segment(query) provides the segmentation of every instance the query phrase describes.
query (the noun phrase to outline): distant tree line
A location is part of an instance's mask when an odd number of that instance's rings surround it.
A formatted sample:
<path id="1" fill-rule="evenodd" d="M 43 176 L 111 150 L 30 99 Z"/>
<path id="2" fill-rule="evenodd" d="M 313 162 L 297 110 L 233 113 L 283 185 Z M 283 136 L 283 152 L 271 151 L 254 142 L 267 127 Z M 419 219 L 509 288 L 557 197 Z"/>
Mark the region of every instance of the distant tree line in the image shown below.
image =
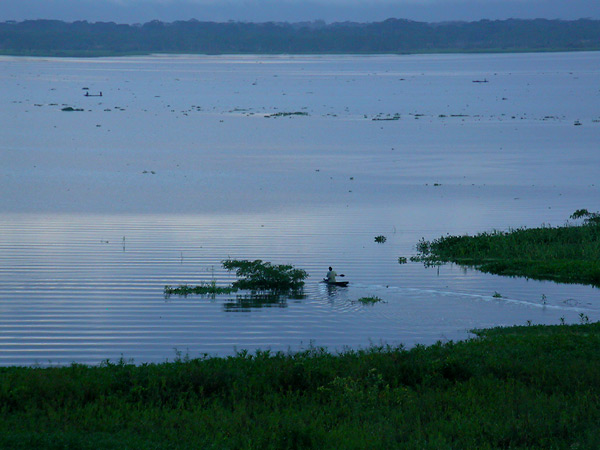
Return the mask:
<path id="1" fill-rule="evenodd" d="M 399 19 L 389 19 L 382 22 L 370 23 L 349 22 L 326 24 L 322 21 L 295 23 L 202 22 L 194 20 L 165 23 L 157 21 L 133 25 L 102 22 L 92 23 L 81 21 L 70 23 L 51 20 L 35 20 L 0 23 L 0 53 L 19 55 L 43 55 L 88 56 L 156 53 L 249 54 L 310 54 L 460 52 L 558 51 L 600 50 L 600 20 L 583 19 L 572 21 L 538 19 L 534 20 L 484 20 L 472 22 L 425 23 Z"/>

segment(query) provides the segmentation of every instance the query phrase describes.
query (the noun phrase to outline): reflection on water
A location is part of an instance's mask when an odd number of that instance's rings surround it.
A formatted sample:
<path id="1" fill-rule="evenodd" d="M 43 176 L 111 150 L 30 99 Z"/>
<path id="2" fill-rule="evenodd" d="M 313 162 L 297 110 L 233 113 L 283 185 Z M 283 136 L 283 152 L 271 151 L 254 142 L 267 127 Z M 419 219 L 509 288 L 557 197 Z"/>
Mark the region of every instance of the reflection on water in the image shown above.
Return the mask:
<path id="1" fill-rule="evenodd" d="M 255 308 L 260 308 L 277 307 L 284 308 L 288 306 L 288 302 L 293 300 L 298 301 L 307 298 L 302 289 L 298 291 L 282 292 L 254 292 L 243 294 L 237 294 L 233 297 L 227 298 L 223 304 L 224 310 L 230 312 L 248 312 Z M 208 300 L 215 301 L 223 298 L 228 294 L 207 293 L 197 294 L 184 292 L 186 293 L 169 293 L 165 294 L 165 299 L 169 300 L 171 297 L 176 296 L 182 298 L 198 298 L 202 300 Z"/>
<path id="2" fill-rule="evenodd" d="M 357 57 L 178 57 L 71 60 L 0 57 L 2 139 L 0 149 L 0 364 L 94 363 L 123 356 L 136 362 L 163 361 L 180 353 L 227 355 L 242 349 L 301 349 L 312 344 L 333 350 L 381 343 L 410 345 L 469 337 L 472 328 L 528 323 L 578 323 L 582 316 L 600 320 L 599 290 L 589 287 L 493 276 L 452 265 L 428 268 L 418 263 L 398 264 L 398 257 L 411 257 L 419 239 L 513 227 L 563 224 L 576 209 L 600 210 L 597 169 L 600 165 L 600 94 L 598 87 L 600 52 L 569 54 L 525 55 L 441 55 Z M 310 273 L 301 296 L 217 295 L 213 298 L 165 296 L 164 285 L 232 284 L 233 276 L 220 265 L 227 258 L 289 263 Z M 347 275 L 348 288 L 330 287 L 320 282 L 330 265 Z M 82 85 L 104 93 L 102 99 L 84 98 Z M 386 303 L 361 305 L 359 297 L 378 296 Z M 78 113 L 61 112 L 63 103 L 86 110 Z M 307 115 L 273 115 L 299 110 Z M 385 236 L 383 244 L 374 243 L 374 236 Z"/>
<path id="3" fill-rule="evenodd" d="M 307 297 L 303 293 L 297 292 L 290 294 L 264 293 L 256 293 L 241 295 L 236 295 L 235 298 L 229 299 L 223 304 L 225 312 L 248 312 L 255 308 L 268 308 L 272 307 L 287 308 L 289 300 L 301 300 Z"/>

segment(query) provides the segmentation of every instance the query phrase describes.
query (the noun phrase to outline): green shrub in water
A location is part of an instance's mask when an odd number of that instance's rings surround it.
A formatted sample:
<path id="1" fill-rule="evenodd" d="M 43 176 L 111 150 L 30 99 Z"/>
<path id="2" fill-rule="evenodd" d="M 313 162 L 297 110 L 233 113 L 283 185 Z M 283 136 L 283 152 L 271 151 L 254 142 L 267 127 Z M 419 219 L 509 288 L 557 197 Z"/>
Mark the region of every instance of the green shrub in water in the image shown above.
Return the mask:
<path id="1" fill-rule="evenodd" d="M 223 261 L 223 267 L 229 271 L 236 271 L 236 276 L 240 279 L 232 284 L 232 288 L 255 291 L 281 291 L 298 290 L 302 288 L 304 284 L 304 279 L 308 277 L 308 273 L 304 270 L 295 268 L 290 265 L 274 265 L 269 262 L 264 262 L 260 260 L 249 261 L 249 260 L 228 260 Z"/>

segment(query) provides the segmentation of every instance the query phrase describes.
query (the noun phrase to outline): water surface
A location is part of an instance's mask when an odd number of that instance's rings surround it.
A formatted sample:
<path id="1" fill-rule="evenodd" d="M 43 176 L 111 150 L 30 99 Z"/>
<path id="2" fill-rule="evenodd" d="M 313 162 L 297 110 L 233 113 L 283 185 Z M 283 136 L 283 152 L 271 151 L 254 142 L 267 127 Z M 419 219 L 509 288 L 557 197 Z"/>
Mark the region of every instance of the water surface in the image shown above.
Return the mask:
<path id="1" fill-rule="evenodd" d="M 497 277 L 450 265 L 427 269 L 417 263 L 398 264 L 397 257 L 414 255 L 418 239 L 522 226 L 561 225 L 576 208 L 600 210 L 597 177 L 600 135 L 600 52 L 567 54 L 279 57 L 245 56 L 168 56 L 86 59 L 28 58 L 1 57 L 0 202 L 0 364 L 96 363 L 121 356 L 139 362 L 172 360 L 178 353 L 227 355 L 242 349 L 298 350 L 315 344 L 337 350 L 383 343 L 409 345 L 469 337 L 469 329 L 510 324 L 575 322 L 600 319 L 598 290 L 591 287 Z M 233 279 L 219 264 L 228 257 L 290 263 L 309 271 L 304 298 L 264 301 L 228 295 L 215 298 L 163 296 L 163 286 L 216 280 L 224 285 Z M 352 282 L 346 289 L 328 289 L 319 282 L 330 264 Z M 367 307 L 355 301 L 365 295 L 378 295 L 386 302 Z M 373 237 L 382 233 L 388 240 L 378 245 Z M 84 111 L 62 112 L 67 105 Z"/>

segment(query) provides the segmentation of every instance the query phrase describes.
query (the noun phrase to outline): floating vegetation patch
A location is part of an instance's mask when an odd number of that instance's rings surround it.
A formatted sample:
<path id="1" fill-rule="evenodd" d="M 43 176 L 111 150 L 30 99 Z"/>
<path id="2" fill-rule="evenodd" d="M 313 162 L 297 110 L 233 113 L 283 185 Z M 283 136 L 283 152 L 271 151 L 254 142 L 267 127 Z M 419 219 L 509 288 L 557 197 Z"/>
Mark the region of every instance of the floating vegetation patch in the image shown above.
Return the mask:
<path id="1" fill-rule="evenodd" d="M 274 265 L 269 262 L 264 262 L 261 260 L 247 261 L 249 260 L 227 260 L 223 261 L 223 267 L 229 271 L 235 271 L 236 275 L 239 279 L 231 285 L 238 289 L 256 291 L 293 291 L 301 289 L 304 284 L 304 279 L 308 277 L 308 273 L 304 270 L 295 268 L 291 265 Z"/>
<path id="2" fill-rule="evenodd" d="M 223 267 L 229 271 L 235 271 L 239 280 L 227 286 L 217 286 L 216 281 L 201 284 L 196 286 L 182 285 L 175 287 L 167 285 L 163 288 L 166 297 L 173 295 L 213 295 L 228 294 L 242 290 L 250 290 L 253 294 L 258 292 L 271 295 L 275 298 L 284 294 L 293 298 L 303 298 L 302 291 L 304 279 L 309 276 L 307 272 L 289 265 L 276 265 L 258 260 L 251 261 L 245 260 L 227 260 L 222 262 Z M 279 297 L 276 301 L 284 301 Z"/>
<path id="3" fill-rule="evenodd" d="M 407 258 L 405 257 L 398 257 L 398 263 L 401 264 L 406 264 L 407 262 Z"/>
<path id="4" fill-rule="evenodd" d="M 165 296 L 176 295 L 185 296 L 194 294 L 195 295 L 210 295 L 229 294 L 238 290 L 230 286 L 217 286 L 215 281 L 209 283 L 205 283 L 196 286 L 182 285 L 175 287 L 167 285 L 164 288 L 164 292 Z"/>
<path id="5" fill-rule="evenodd" d="M 61 111 L 68 112 L 77 112 L 84 111 L 84 109 L 80 108 L 74 108 L 70 106 L 69 106 L 61 108 Z"/>
<path id="6" fill-rule="evenodd" d="M 382 235 L 377 235 L 379 236 L 375 236 L 374 241 L 377 243 L 385 243 L 387 239 L 386 237 Z"/>
<path id="7" fill-rule="evenodd" d="M 266 115 L 265 118 L 280 117 L 299 116 L 306 116 L 310 115 L 306 112 L 300 112 L 296 111 L 298 112 L 280 112 Z"/>
<path id="8" fill-rule="evenodd" d="M 384 116 L 385 115 L 380 114 L 372 118 L 372 121 L 393 121 L 400 120 L 402 116 L 398 113 L 396 113 L 392 115 L 388 114 Z"/>

